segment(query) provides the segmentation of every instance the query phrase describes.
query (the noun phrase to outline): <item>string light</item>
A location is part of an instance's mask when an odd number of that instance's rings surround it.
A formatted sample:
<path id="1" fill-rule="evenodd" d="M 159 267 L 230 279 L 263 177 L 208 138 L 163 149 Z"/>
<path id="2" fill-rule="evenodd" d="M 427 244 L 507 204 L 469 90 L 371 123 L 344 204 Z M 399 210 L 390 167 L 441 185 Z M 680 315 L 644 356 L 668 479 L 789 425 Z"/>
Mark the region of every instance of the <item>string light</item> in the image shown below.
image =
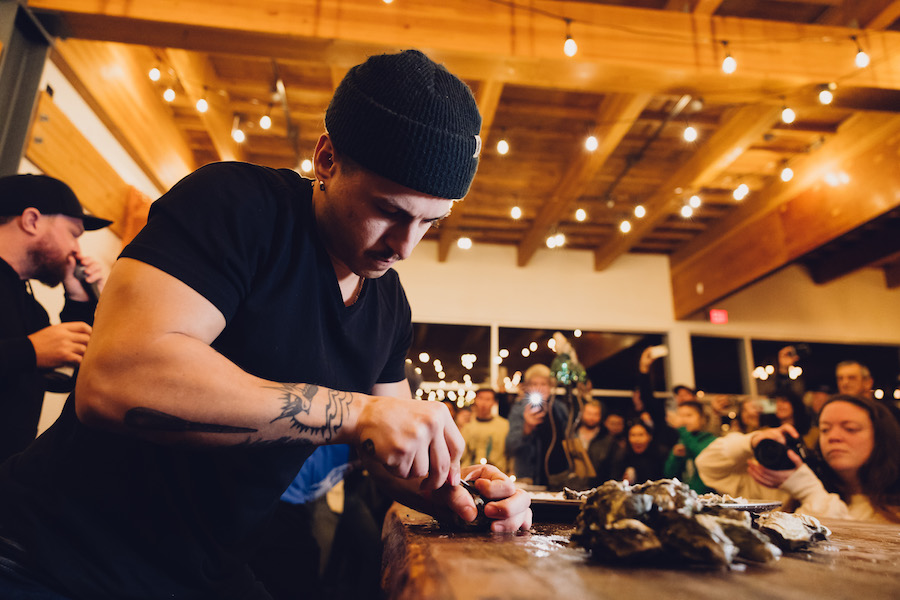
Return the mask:
<path id="1" fill-rule="evenodd" d="M 585 221 L 587 217 L 587 213 L 586 212 L 583 208 L 580 208 L 576 210 L 575 217 L 577 221 L 581 222 Z"/>
<path id="2" fill-rule="evenodd" d="M 733 191 L 733 198 L 739 201 L 743 200 L 749 193 L 749 187 L 746 183 L 742 183 Z"/>
<path id="3" fill-rule="evenodd" d="M 161 77 L 161 73 L 159 68 L 155 66 L 148 71 L 148 76 L 150 80 L 155 82 L 159 81 Z"/>
<path id="4" fill-rule="evenodd" d="M 237 115 L 235 115 L 231 135 L 233 139 L 236 143 L 243 143 L 246 138 L 244 131 L 240 127 L 240 117 Z"/>
<path id="5" fill-rule="evenodd" d="M 205 113 L 208 111 L 209 107 L 207 100 L 203 97 L 202 97 L 196 101 L 196 110 L 200 113 Z"/>
<path id="6" fill-rule="evenodd" d="M 566 19 L 566 38 L 564 44 L 564 54 L 569 57 L 573 57 L 577 52 L 577 44 L 571 35 L 570 29 L 571 23 L 571 19 Z"/>
<path id="7" fill-rule="evenodd" d="M 506 155 L 509 151 L 509 144 L 505 139 L 501 139 L 497 144 L 497 149 L 498 153 L 502 155 Z"/>
<path id="8" fill-rule="evenodd" d="M 175 90 L 168 86 L 163 94 L 163 98 L 168 102 L 173 102 L 176 96 Z"/>
<path id="9" fill-rule="evenodd" d="M 511 214 L 512 218 L 517 220 L 521 218 L 522 216 L 522 211 L 520 207 L 518 206 L 514 206 L 511 210 Z"/>
<path id="10" fill-rule="evenodd" d="M 457 245 L 460 249 L 467 250 L 472 248 L 473 243 L 471 238 L 467 237 L 460 237 L 457 241 Z"/>
<path id="11" fill-rule="evenodd" d="M 700 207 L 702 202 L 701 203 L 701 198 L 697 195 L 692 195 L 689 199 L 688 203 L 691 208 L 696 209 Z"/>
<path id="12" fill-rule="evenodd" d="M 850 38 L 856 45 L 857 49 L 857 53 L 855 57 L 855 63 L 858 68 L 863 68 L 867 67 L 870 63 L 870 58 L 868 54 L 863 50 L 860 44 L 856 35 L 851 35 Z"/>
<path id="13" fill-rule="evenodd" d="M 683 135 L 684 140 L 688 142 L 694 142 L 698 137 L 698 132 L 693 126 L 687 125 L 684 130 Z"/>
<path id="14" fill-rule="evenodd" d="M 646 214 L 646 210 L 644 206 L 642 205 L 637 205 L 634 210 L 634 213 L 637 218 L 643 218 Z M 629 230 L 630 228 L 630 223 L 629 225 Z"/>
<path id="15" fill-rule="evenodd" d="M 823 86 L 818 95 L 818 99 L 821 105 L 829 105 L 833 100 L 833 84 Z"/>
<path id="16" fill-rule="evenodd" d="M 693 214 L 693 210 L 691 206 L 685 205 L 681 207 L 681 213 L 682 217 L 686 218 L 690 218 Z"/>
<path id="17" fill-rule="evenodd" d="M 632 228 L 631 223 L 627 220 L 623 220 L 620 224 L 619 228 L 622 233 L 626 233 L 630 232 Z"/>
<path id="18" fill-rule="evenodd" d="M 735 72 L 737 67 L 737 62 L 731 55 L 728 49 L 728 41 L 722 39 L 721 43 L 725 51 L 726 55 L 722 62 L 721 69 L 726 74 L 731 74 Z"/>
<path id="19" fill-rule="evenodd" d="M 304 159 L 301 163 L 301 170 L 304 172 L 308 173 L 312 171 L 312 161 L 309 159 Z"/>
<path id="20" fill-rule="evenodd" d="M 785 106 L 782 111 L 781 115 L 782 121 L 786 124 L 790 124 L 794 122 L 796 118 L 796 114 L 794 110 L 790 108 Z"/>
<path id="21" fill-rule="evenodd" d="M 780 173 L 780 177 L 781 181 L 785 182 L 789 182 L 793 178 L 794 174 L 793 170 L 788 166 L 785 165 L 782 169 Z"/>
<path id="22" fill-rule="evenodd" d="M 591 135 L 586 138 L 585 143 L 585 147 L 588 151 L 593 152 L 597 150 L 599 146 L 599 142 L 595 136 Z"/>

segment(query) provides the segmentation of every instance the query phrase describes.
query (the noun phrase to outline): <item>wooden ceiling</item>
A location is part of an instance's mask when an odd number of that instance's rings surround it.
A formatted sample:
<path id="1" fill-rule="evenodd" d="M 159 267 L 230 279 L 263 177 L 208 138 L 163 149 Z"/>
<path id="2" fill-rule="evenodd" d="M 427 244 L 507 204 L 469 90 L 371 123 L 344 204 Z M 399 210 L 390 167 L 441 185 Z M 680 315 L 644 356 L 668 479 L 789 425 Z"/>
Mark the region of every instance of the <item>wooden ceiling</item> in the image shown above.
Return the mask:
<path id="1" fill-rule="evenodd" d="M 564 233 L 566 247 L 592 250 L 597 269 L 604 269 L 627 251 L 670 255 L 676 316 L 683 318 L 790 262 L 805 260 L 818 283 L 870 265 L 884 269 L 886 286 L 900 286 L 900 230 L 900 0 L 670 0 L 608 1 L 382 0 L 29 0 L 28 5 L 60 40 L 52 57 L 78 87 L 162 193 L 189 171 L 211 161 L 236 159 L 293 169 L 312 153 L 330 96 L 347 69 L 372 54 L 417 47 L 470 83 L 483 114 L 485 151 L 471 192 L 441 227 L 428 235 L 439 242 L 439 260 L 452 260 L 458 238 L 517 246 L 518 264 L 525 267 L 551 234 Z M 246 133 L 246 142 L 237 145 L 229 135 L 237 117 Z M 579 46 L 574 58 L 562 54 L 567 30 Z M 703 203 L 687 218 L 680 211 L 693 194 Z M 853 64 L 859 45 L 872 59 L 865 69 Z M 720 66 L 727 53 L 738 62 L 734 74 L 724 74 Z M 832 83 L 833 103 L 820 105 L 817 94 Z M 698 131 L 697 141 L 686 142 L 683 133 L 688 124 Z M 793 168 L 794 179 L 783 183 L 779 176 L 784 165 Z M 797 113 L 794 123 L 781 122 L 786 105 Z M 274 124 L 264 131 L 257 122 L 267 112 Z M 584 145 L 589 134 L 595 136 L 599 147 L 589 152 Z M 732 192 L 743 183 L 750 191 L 741 201 Z M 170 104 L 161 99 L 166 86 L 177 92 Z M 194 106 L 203 97 L 211 108 L 201 115 Z M 153 66 L 163 73 L 158 83 L 146 76 Z M 495 145 L 507 139 L 510 151 L 501 156 Z M 522 218 L 511 218 L 513 206 L 521 207 Z M 628 234 L 619 229 L 624 219 L 632 225 Z"/>

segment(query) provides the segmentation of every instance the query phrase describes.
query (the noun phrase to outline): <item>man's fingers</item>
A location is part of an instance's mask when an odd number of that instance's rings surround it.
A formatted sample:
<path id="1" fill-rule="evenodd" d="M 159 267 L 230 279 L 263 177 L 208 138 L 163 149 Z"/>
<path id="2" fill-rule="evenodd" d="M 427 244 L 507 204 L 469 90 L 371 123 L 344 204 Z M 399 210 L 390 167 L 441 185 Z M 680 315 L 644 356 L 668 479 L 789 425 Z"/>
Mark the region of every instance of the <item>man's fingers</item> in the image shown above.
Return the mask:
<path id="1" fill-rule="evenodd" d="M 422 489 L 428 489 L 432 490 L 437 489 L 447 482 L 451 464 L 449 452 L 443 439 L 436 439 L 431 444 L 429 450 L 429 455 L 430 463 L 428 466 L 428 475 L 421 485 Z"/>

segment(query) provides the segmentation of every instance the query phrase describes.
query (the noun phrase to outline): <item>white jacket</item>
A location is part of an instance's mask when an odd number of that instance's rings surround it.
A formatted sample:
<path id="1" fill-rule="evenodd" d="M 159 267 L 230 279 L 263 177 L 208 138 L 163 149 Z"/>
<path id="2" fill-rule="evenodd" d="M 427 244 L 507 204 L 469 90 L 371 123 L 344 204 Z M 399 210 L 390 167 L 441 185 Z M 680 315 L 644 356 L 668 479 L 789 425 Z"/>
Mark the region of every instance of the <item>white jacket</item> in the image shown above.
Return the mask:
<path id="1" fill-rule="evenodd" d="M 887 522 L 884 518 L 875 511 L 865 495 L 859 494 L 853 495 L 848 506 L 837 494 L 828 492 L 812 470 L 805 464 L 800 467 L 778 488 L 770 488 L 759 483 L 747 473 L 747 461 L 754 457 L 751 445 L 751 434 L 731 433 L 712 442 L 697 458 L 695 462 L 699 475 L 705 484 L 723 494 L 743 497 L 750 501 L 780 501 L 784 503 L 793 498 L 802 504 L 796 511 L 820 518 L 835 518 Z"/>

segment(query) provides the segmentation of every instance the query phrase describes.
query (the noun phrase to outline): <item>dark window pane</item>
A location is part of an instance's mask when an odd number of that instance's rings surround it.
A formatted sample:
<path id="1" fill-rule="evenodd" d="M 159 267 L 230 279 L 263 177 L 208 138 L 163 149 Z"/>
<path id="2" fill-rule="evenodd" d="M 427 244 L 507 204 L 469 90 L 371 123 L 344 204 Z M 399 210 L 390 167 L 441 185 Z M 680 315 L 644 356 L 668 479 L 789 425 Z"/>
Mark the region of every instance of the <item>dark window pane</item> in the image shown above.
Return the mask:
<path id="1" fill-rule="evenodd" d="M 574 349 L 578 359 L 584 368 L 595 389 L 631 389 L 635 387 L 640 354 L 647 346 L 665 343 L 661 334 L 602 332 L 585 331 L 579 338 L 570 330 L 560 331 Z M 517 371 L 523 372 L 533 364 L 551 365 L 556 355 L 547 342 L 558 329 L 535 329 L 500 327 L 499 332 L 500 349 L 508 349 L 509 355 L 502 363 L 511 377 Z M 665 360 L 656 360 L 654 364 L 654 382 L 657 390 L 665 390 L 667 381 L 664 370 Z M 537 344 L 537 350 L 524 357 L 522 353 L 523 348 L 528 348 L 532 341 Z"/>
<path id="2" fill-rule="evenodd" d="M 698 390 L 714 393 L 740 394 L 745 393 L 741 369 L 741 356 L 740 347 L 743 342 L 739 339 L 699 336 L 691 336 L 691 342 L 695 382 Z"/>
<path id="3" fill-rule="evenodd" d="M 900 372 L 900 347 L 894 346 L 878 345 L 816 343 L 806 343 L 793 340 L 753 340 L 751 344 L 754 358 L 754 366 L 764 366 L 771 365 L 777 369 L 777 351 L 787 345 L 793 345 L 797 348 L 800 359 L 797 364 L 803 369 L 803 376 L 808 390 L 825 386 L 836 392 L 835 368 L 838 363 L 847 360 L 854 360 L 867 366 L 870 370 L 874 381 L 873 388 L 884 390 L 886 395 L 891 396 L 898 383 Z"/>
<path id="4" fill-rule="evenodd" d="M 490 327 L 486 326 L 413 323 L 414 335 L 408 357 L 414 365 L 420 367 L 425 381 L 439 381 L 434 365 L 434 359 L 439 360 L 445 374 L 444 380 L 449 384 L 455 380 L 462 385 L 464 373 L 468 373 L 476 386 L 488 382 L 490 375 Z M 476 358 L 472 369 L 468 370 L 462 365 L 461 358 L 463 354 L 474 354 Z M 423 364 L 418 358 L 423 351 L 429 354 L 429 361 Z"/>

